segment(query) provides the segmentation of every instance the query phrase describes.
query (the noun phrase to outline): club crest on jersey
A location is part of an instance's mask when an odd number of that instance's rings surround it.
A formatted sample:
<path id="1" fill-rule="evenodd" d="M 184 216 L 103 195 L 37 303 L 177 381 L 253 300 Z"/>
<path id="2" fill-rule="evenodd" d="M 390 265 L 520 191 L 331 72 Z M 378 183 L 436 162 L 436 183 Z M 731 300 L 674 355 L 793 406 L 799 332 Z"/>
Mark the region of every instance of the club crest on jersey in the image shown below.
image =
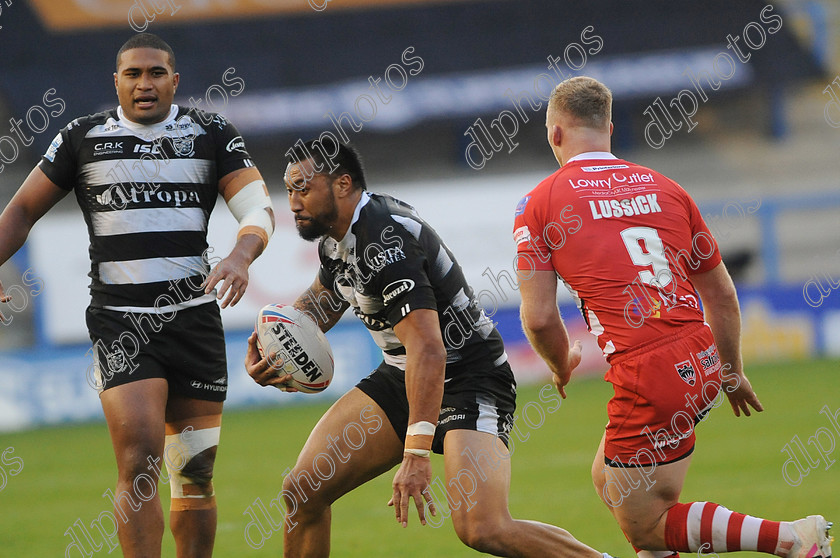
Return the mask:
<path id="1" fill-rule="evenodd" d="M 675 364 L 676 371 L 683 380 L 690 386 L 694 386 L 696 381 L 696 373 L 692 363 L 688 360 L 682 362 Z"/>
<path id="2" fill-rule="evenodd" d="M 515 217 L 523 214 L 528 203 L 532 196 L 529 195 L 522 198 L 518 203 L 515 210 Z"/>
<path id="3" fill-rule="evenodd" d="M 172 143 L 173 149 L 177 157 L 191 157 L 194 153 L 194 138 L 176 138 L 172 137 Z"/>

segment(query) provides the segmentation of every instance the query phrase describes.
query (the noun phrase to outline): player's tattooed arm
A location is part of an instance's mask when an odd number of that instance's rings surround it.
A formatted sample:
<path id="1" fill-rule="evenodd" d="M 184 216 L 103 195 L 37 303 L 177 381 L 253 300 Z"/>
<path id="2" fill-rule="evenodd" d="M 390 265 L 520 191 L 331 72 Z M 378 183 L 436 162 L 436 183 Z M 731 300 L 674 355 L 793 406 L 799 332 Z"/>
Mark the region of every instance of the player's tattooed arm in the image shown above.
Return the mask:
<path id="1" fill-rule="evenodd" d="M 332 290 L 322 285 L 317 276 L 311 287 L 299 296 L 293 305 L 297 309 L 309 315 L 317 324 L 321 330 L 325 332 L 332 328 L 338 321 L 349 306 L 349 303 Z"/>

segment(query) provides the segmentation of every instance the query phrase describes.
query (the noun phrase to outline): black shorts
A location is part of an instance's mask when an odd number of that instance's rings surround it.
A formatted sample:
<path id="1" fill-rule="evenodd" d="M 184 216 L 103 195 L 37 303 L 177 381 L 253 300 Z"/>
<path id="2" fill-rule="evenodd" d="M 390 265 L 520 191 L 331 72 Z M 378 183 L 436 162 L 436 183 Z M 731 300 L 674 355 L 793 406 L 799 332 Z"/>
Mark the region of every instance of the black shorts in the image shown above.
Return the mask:
<path id="1" fill-rule="evenodd" d="M 446 375 L 449 380 L 445 383 L 441 408 L 432 446 L 433 453 L 443 454 L 443 438 L 448 431 L 462 429 L 484 432 L 497 436 L 507 445 L 514 418 L 516 390 L 515 379 L 508 363 L 504 362 L 500 365 L 448 366 Z M 372 373 L 357 384 L 358 388 L 370 397 L 382 408 L 399 438 L 404 443 L 408 424 L 409 408 L 406 392 L 404 371 L 383 362 Z"/>
<path id="2" fill-rule="evenodd" d="M 134 314 L 89 307 L 86 313 L 86 320 L 93 347 L 89 353 L 94 359 L 88 370 L 88 381 L 95 389 L 102 391 L 120 385 L 148 378 L 163 378 L 167 380 L 170 392 L 192 398 L 211 401 L 224 401 L 227 390 L 227 370 L 224 335 L 218 305 L 213 303 L 182 309 L 173 314 Z"/>

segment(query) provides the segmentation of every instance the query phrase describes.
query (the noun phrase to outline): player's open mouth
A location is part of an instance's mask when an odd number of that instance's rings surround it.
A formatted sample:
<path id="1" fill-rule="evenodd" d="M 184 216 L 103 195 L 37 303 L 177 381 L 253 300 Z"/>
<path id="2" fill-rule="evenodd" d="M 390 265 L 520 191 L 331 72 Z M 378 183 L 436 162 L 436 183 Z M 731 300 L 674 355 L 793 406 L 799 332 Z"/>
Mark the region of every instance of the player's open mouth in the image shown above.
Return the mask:
<path id="1" fill-rule="evenodd" d="M 134 99 L 135 106 L 140 109 L 147 109 L 152 108 L 156 105 L 157 101 L 157 97 L 149 96 L 142 96 Z"/>

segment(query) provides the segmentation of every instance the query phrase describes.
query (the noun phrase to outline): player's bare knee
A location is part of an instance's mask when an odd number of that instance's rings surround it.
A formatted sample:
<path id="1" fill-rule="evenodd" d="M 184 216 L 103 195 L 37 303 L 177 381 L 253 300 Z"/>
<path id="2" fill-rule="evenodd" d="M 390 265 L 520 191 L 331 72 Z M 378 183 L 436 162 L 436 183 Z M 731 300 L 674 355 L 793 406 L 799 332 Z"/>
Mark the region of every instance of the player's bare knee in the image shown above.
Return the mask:
<path id="1" fill-rule="evenodd" d="M 504 548 L 504 539 L 506 532 L 502 527 L 494 522 L 485 521 L 477 518 L 473 519 L 468 513 L 462 515 L 462 521 L 454 521 L 455 530 L 457 535 L 462 542 L 474 550 L 485 553 L 496 554 Z"/>
<path id="2" fill-rule="evenodd" d="M 322 479 L 317 475 L 306 469 L 302 468 L 301 469 L 295 468 L 283 479 L 283 493 L 288 505 L 291 503 L 287 501 L 293 498 L 295 504 L 301 515 L 305 515 L 308 513 L 317 513 L 329 504 L 326 498 Z"/>
<path id="3" fill-rule="evenodd" d="M 124 482 L 133 483 L 137 477 L 144 474 L 150 475 L 152 472 L 149 466 L 149 460 L 154 458 L 157 454 L 151 445 L 144 444 L 130 448 L 122 453 L 118 460 L 118 473 L 120 482 Z M 157 481 L 157 475 L 155 474 L 155 481 Z"/>
<path id="4" fill-rule="evenodd" d="M 638 548 L 651 548 L 658 544 L 662 543 L 656 539 L 654 531 L 655 524 L 649 525 L 645 522 L 641 522 L 636 518 L 617 517 L 617 522 L 630 543 Z"/>

